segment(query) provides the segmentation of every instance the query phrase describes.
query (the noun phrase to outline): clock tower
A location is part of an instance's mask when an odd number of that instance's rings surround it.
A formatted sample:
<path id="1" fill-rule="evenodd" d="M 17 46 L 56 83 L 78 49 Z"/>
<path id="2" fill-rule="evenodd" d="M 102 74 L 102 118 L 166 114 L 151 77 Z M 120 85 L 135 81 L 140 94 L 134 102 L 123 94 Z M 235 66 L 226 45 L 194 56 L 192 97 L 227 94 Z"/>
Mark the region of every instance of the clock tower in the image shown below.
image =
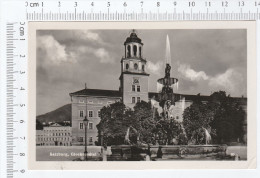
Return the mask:
<path id="1" fill-rule="evenodd" d="M 120 79 L 120 89 L 119 89 L 122 94 L 123 103 L 127 106 L 133 108 L 136 103 L 142 101 L 142 100 L 148 102 L 148 79 L 149 75 L 146 71 L 146 59 L 143 58 L 143 45 L 142 41 L 137 35 L 135 30 L 133 30 L 130 35 L 126 40 L 124 43 L 125 48 L 125 52 L 124 56 L 121 60 L 121 75 L 119 79 Z"/>

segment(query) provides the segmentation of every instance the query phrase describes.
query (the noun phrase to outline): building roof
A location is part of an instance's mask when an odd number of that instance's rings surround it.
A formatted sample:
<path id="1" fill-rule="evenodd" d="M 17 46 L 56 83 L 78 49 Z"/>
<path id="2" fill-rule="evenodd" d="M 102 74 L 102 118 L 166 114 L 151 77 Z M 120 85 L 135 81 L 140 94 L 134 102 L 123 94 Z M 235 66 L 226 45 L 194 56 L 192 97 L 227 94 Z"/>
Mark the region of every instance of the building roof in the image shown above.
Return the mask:
<path id="1" fill-rule="evenodd" d="M 182 94 L 174 93 L 176 98 L 176 101 L 181 100 L 182 100 L 184 97 L 186 101 L 194 101 L 200 99 L 198 100 L 204 101 L 208 101 L 212 100 L 211 96 L 199 95 L 201 94 L 196 95 Z M 232 98 L 232 100 L 237 102 L 241 105 L 245 105 L 247 101 L 247 98 L 243 97 L 230 97 L 231 100 Z M 148 95 L 149 98 L 157 98 L 158 94 L 159 93 L 153 92 L 149 92 Z"/>
<path id="2" fill-rule="evenodd" d="M 77 91 L 69 94 L 71 95 L 69 96 L 101 96 L 116 97 L 122 97 L 122 94 L 118 91 L 120 90 L 110 90 L 94 89 L 84 89 L 82 90 Z"/>
<path id="3" fill-rule="evenodd" d="M 121 94 L 119 90 L 111 90 L 93 89 L 82 89 L 84 90 L 80 90 L 73 93 L 70 93 L 70 96 L 99 96 L 116 97 L 122 97 L 122 92 Z M 182 94 L 174 93 L 176 98 L 176 101 L 181 100 L 182 100 L 184 97 L 186 101 L 194 101 L 200 99 L 198 100 L 205 101 L 210 101 L 212 98 L 210 96 L 200 95 L 201 94 L 196 95 Z M 243 105 L 244 104 L 247 102 L 247 98 L 243 97 L 231 97 L 231 99 L 236 100 L 234 101 L 238 102 Z M 156 98 L 158 97 L 158 93 L 156 92 L 148 92 L 148 97 L 151 98 Z"/>
<path id="4" fill-rule="evenodd" d="M 132 42 L 136 42 L 142 44 L 144 44 L 140 41 L 142 41 L 137 35 L 134 29 L 133 32 L 129 35 L 131 36 L 127 38 L 124 44 L 126 44 Z"/>
<path id="5" fill-rule="evenodd" d="M 48 126 L 50 127 L 61 127 L 63 126 L 57 123 L 53 123 Z"/>

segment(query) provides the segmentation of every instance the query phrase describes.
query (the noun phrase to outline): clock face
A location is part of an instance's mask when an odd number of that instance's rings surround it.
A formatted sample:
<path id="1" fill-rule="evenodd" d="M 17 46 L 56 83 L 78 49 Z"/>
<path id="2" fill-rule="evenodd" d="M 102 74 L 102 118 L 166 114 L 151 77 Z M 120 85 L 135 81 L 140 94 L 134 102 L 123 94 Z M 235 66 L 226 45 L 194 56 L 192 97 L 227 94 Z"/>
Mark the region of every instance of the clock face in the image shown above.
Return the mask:
<path id="1" fill-rule="evenodd" d="M 133 78 L 133 84 L 139 84 L 139 78 Z"/>

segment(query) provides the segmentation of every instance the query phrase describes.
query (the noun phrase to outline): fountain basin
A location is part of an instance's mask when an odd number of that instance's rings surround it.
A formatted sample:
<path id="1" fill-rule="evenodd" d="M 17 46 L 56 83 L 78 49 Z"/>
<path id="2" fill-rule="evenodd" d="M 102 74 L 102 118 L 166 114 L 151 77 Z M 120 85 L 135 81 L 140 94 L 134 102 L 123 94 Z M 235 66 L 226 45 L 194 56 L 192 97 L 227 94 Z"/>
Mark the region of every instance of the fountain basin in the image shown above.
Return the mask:
<path id="1" fill-rule="evenodd" d="M 121 160 L 122 161 L 139 161 L 144 160 L 146 155 L 146 151 L 148 147 L 147 146 L 143 146 L 127 145 L 113 145 L 112 144 L 111 149 L 112 154 L 110 155 L 108 159 L 110 160 L 117 161 Z"/>
<path id="2" fill-rule="evenodd" d="M 160 78 L 160 80 L 159 78 L 157 82 L 163 85 L 169 85 L 170 86 L 178 82 L 178 79 L 176 78 Z"/>
<path id="3" fill-rule="evenodd" d="M 151 154 L 151 158 L 154 160 L 178 160 L 182 159 L 193 160 L 191 159 L 198 160 L 217 160 L 220 156 L 223 160 L 226 156 L 227 145 L 155 145 L 150 147 Z M 145 160 L 145 157 L 147 152 L 148 146 L 142 146 L 120 145 L 114 145 L 112 146 L 111 147 L 112 154 L 110 157 L 111 160 L 127 160 L 138 161 Z M 159 146 L 162 152 L 162 156 L 158 158 L 157 153 L 159 148 Z"/>

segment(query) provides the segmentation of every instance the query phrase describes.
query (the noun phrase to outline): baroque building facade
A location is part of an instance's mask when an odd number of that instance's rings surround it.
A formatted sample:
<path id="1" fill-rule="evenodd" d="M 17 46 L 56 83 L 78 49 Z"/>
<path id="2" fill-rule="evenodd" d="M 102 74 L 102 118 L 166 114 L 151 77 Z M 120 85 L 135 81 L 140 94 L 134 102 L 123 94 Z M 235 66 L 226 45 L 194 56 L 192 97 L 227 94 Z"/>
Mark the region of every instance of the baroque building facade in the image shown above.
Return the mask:
<path id="1" fill-rule="evenodd" d="M 71 127 L 69 126 L 63 126 L 57 123 L 54 123 L 49 126 L 45 126 L 42 130 L 36 130 L 36 145 L 39 146 L 71 146 L 72 137 L 71 136 Z"/>
<path id="2" fill-rule="evenodd" d="M 158 93 L 150 92 L 149 91 L 148 81 L 149 75 L 146 70 L 147 61 L 144 57 L 143 50 L 143 43 L 134 30 L 126 39 L 124 43 L 124 56 L 121 60 L 121 73 L 119 78 L 120 82 L 119 90 L 111 90 L 89 89 L 86 87 L 82 90 L 71 93 L 70 92 L 72 112 L 71 120 L 72 132 L 72 145 L 85 145 L 85 128 L 83 121 L 86 115 L 89 121 L 87 131 L 87 145 L 94 145 L 97 140 L 98 131 L 96 126 L 100 121 L 100 112 L 101 108 L 120 100 L 128 107 L 133 108 L 136 103 L 142 101 L 142 100 L 147 102 L 156 97 Z M 181 122 L 184 109 L 191 105 L 198 97 L 205 102 L 209 101 L 209 96 L 186 95 L 176 94 L 176 102 L 174 107 L 173 116 L 176 120 Z M 246 97 L 245 100 L 241 105 L 246 105 Z"/>

